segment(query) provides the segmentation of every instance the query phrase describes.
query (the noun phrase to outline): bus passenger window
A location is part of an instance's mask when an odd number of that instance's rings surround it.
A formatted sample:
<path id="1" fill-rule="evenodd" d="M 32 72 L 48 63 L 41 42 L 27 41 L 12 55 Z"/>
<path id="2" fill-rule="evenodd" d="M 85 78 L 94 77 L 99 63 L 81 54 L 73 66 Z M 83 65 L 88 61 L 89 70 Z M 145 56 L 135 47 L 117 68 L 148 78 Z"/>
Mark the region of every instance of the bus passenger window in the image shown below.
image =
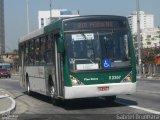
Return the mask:
<path id="1" fill-rule="evenodd" d="M 46 46 L 45 37 L 43 37 L 41 38 L 40 47 L 40 53 L 39 57 L 40 61 L 40 65 L 45 65 L 46 63 L 44 59 L 45 49 L 46 51 Z"/>

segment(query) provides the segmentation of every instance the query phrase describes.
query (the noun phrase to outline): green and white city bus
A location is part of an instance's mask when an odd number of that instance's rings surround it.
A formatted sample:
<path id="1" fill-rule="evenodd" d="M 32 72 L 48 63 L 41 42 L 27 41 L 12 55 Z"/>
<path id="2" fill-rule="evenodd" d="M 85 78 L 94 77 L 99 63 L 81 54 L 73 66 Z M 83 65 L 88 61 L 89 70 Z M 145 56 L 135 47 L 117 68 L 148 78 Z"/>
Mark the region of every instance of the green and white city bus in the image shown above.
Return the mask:
<path id="1" fill-rule="evenodd" d="M 19 42 L 20 69 L 20 81 L 21 85 L 27 89 L 28 94 L 32 91 L 40 93 L 51 97 L 53 101 L 60 99 L 72 99 L 79 98 L 96 97 L 100 97 L 104 96 L 108 100 L 115 100 L 116 95 L 123 94 L 133 94 L 136 90 L 136 75 L 135 60 L 132 36 L 130 30 L 127 19 L 128 18 L 120 16 L 104 15 L 93 15 L 91 16 L 80 16 L 71 18 L 61 19 L 55 22 L 51 23 L 45 27 L 39 30 L 22 37 Z"/>

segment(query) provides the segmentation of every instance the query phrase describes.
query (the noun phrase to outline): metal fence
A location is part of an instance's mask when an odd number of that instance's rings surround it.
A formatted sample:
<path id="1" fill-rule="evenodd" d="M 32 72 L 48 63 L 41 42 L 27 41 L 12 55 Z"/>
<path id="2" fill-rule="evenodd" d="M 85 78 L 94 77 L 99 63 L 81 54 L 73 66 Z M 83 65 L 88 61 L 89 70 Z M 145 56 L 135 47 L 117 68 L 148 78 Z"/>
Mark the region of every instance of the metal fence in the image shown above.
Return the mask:
<path id="1" fill-rule="evenodd" d="M 146 64 L 142 64 L 142 75 L 145 76 L 155 76 L 160 77 L 160 65 L 152 64 L 148 64 L 150 63 Z M 138 68 L 139 68 L 137 65 L 137 73 L 138 75 L 139 71 Z"/>

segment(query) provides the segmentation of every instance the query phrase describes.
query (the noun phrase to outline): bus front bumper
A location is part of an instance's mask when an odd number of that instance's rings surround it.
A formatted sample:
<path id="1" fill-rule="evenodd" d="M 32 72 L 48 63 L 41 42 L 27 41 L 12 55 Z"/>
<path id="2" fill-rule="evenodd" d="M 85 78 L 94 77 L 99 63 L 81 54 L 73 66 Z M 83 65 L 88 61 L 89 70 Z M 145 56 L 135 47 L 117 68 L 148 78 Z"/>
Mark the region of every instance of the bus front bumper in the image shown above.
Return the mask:
<path id="1" fill-rule="evenodd" d="M 132 94 L 136 92 L 136 82 L 134 83 L 119 83 L 105 84 L 91 85 L 87 85 L 75 86 L 69 87 L 65 86 L 65 99 L 83 98 L 89 97 L 93 97 L 108 96 L 123 94 Z"/>

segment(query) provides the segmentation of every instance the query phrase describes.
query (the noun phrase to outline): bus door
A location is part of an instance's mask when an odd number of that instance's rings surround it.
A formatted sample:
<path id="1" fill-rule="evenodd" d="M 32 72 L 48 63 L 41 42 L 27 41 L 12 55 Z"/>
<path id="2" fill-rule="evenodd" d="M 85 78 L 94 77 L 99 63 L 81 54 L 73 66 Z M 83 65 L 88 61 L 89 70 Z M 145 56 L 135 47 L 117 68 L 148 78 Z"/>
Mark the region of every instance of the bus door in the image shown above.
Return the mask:
<path id="1" fill-rule="evenodd" d="M 57 44 L 55 44 L 55 66 L 56 70 L 55 68 L 56 72 L 56 82 L 57 94 L 59 97 L 63 97 L 64 93 L 63 95 L 64 90 L 63 92 L 64 86 L 64 82 L 63 84 L 64 79 L 63 74 L 63 60 L 62 53 L 58 52 L 57 48 Z"/>

